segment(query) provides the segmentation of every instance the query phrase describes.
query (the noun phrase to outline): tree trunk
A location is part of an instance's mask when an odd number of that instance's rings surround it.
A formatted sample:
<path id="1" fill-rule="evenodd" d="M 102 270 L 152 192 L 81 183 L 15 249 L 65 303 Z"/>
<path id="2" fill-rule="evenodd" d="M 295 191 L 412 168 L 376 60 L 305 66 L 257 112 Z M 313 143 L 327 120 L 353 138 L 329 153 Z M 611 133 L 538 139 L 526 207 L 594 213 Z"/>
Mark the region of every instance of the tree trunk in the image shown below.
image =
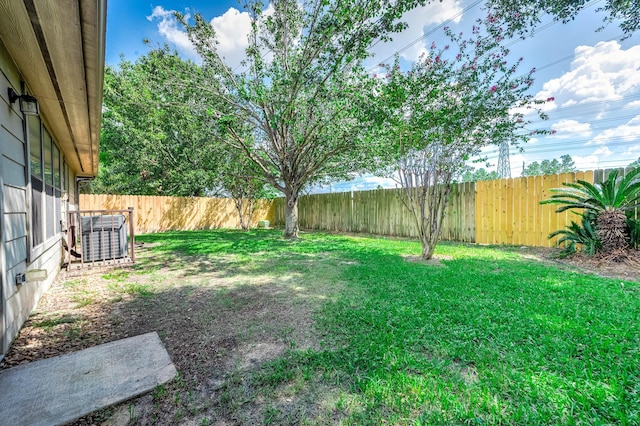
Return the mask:
<path id="1" fill-rule="evenodd" d="M 418 227 L 420 232 L 420 237 L 422 249 L 421 257 L 424 261 L 431 259 L 436 246 L 439 240 L 443 220 L 451 188 L 450 179 L 444 184 L 439 184 L 428 186 L 426 193 L 426 197 L 421 200 L 422 205 L 420 210 Z"/>
<path id="2" fill-rule="evenodd" d="M 621 211 L 615 210 L 601 212 L 597 218 L 597 233 L 600 239 L 604 253 L 609 254 L 619 250 L 623 251 L 627 250 L 630 242 L 629 236 L 627 232 L 626 215 Z"/>
<path id="3" fill-rule="evenodd" d="M 420 236 L 420 240 L 422 248 L 421 257 L 423 260 L 427 260 L 431 259 L 439 239 L 440 232 L 443 216 L 440 210 L 436 211 L 431 211 L 427 214 L 421 217 L 421 223 L 419 224 Z"/>
<path id="4" fill-rule="evenodd" d="M 234 199 L 235 206 L 239 216 L 240 224 L 241 228 L 245 231 L 249 231 L 253 222 L 253 219 L 256 208 L 256 200 L 254 199 L 238 197 Z"/>
<path id="5" fill-rule="evenodd" d="M 426 260 L 428 260 L 432 258 L 436 245 L 437 244 L 434 244 L 429 236 L 425 235 L 421 235 L 420 238 L 422 249 L 421 255 L 421 259 Z"/>
<path id="6" fill-rule="evenodd" d="M 244 212 L 243 207 L 244 202 L 243 198 L 239 197 L 233 199 L 234 201 L 235 206 L 239 216 L 240 225 L 241 227 L 244 231 L 248 231 L 250 226 L 247 222 Z"/>
<path id="7" fill-rule="evenodd" d="M 299 237 L 298 214 L 298 194 L 286 193 L 285 195 L 286 199 L 285 210 L 286 216 L 284 237 L 288 239 L 296 239 Z"/>

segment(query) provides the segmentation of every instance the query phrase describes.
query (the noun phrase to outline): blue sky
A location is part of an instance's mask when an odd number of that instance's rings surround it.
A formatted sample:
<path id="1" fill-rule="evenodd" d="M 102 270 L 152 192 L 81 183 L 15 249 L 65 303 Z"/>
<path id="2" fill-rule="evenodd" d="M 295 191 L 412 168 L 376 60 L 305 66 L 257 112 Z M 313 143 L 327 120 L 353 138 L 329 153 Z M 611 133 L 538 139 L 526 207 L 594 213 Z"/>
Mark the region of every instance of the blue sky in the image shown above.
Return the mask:
<path id="1" fill-rule="evenodd" d="M 510 159 L 513 178 L 521 175 L 523 164 L 559 157 L 570 153 L 579 168 L 584 170 L 624 166 L 640 157 L 640 33 L 621 41 L 622 32 L 615 22 L 596 33 L 604 15 L 595 12 L 605 1 L 597 1 L 569 24 L 553 23 L 550 17 L 545 18 L 534 36 L 525 40 L 514 40 L 510 46 L 513 58 L 524 57 L 522 72 L 536 66 L 535 82 L 531 92 L 542 98 L 554 97 L 556 101 L 547 106 L 550 119 L 535 126 L 557 130 L 553 136 L 535 138 L 524 146 L 524 153 L 512 152 Z M 108 5 L 106 62 L 111 65 L 118 64 L 120 53 L 131 61 L 148 51 L 142 40 L 147 38 L 154 44 L 167 43 L 175 48 L 186 58 L 198 60 L 184 32 L 171 15 L 174 10 L 186 13 L 199 12 L 214 25 L 221 37 L 219 48 L 231 64 L 237 65 L 242 58 L 248 30 L 248 20 L 237 0 L 206 1 L 198 0 L 164 0 L 149 2 L 134 0 L 109 0 Z M 403 63 L 408 64 L 434 41 L 441 46 L 446 43 L 441 31 L 432 31 L 436 26 L 446 21 L 454 30 L 468 33 L 476 18 L 484 14 L 482 2 L 445 0 L 413 11 L 405 16 L 409 29 L 394 37 L 394 42 L 374 47 L 371 67 L 400 51 Z M 366 177 L 353 182 L 334 185 L 334 190 L 369 188 L 381 182 L 385 186 L 391 185 L 374 177 Z M 497 162 L 497 148 L 488 148 L 486 154 L 494 169 Z"/>

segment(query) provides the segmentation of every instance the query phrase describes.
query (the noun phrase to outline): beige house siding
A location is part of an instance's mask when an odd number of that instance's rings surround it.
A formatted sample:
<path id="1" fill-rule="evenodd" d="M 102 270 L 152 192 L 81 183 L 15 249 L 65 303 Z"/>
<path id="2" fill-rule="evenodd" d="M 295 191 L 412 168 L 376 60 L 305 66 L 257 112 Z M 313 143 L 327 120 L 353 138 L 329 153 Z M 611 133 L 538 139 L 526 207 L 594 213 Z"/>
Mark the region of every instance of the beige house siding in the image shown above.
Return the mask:
<path id="1" fill-rule="evenodd" d="M 59 272 L 63 257 L 62 241 L 66 212 L 77 208 L 76 176 L 95 177 L 98 167 L 106 29 L 106 0 L 40 0 L 32 2 L 0 0 L 0 115 L 0 359 L 6 351 L 22 325 Z M 18 101 L 10 104 L 8 91 L 10 87 L 16 94 L 28 94 L 38 99 L 39 116 L 23 116 Z M 35 270 L 45 270 L 47 279 L 18 284 L 15 279 Z"/>
<path id="2" fill-rule="evenodd" d="M 10 104 L 8 97 L 8 87 L 20 92 L 23 79 L 0 40 L 0 211 L 0 260 L 2 264 L 1 274 L 0 325 L 0 356 L 5 353 L 24 322 L 35 307 L 39 299 L 52 283 L 60 269 L 63 254 L 61 241 L 62 235 L 56 223 L 56 232 L 33 248 L 30 231 L 32 229 L 30 172 L 29 167 L 29 140 L 25 134 L 24 119 L 19 110 L 18 103 Z M 35 269 L 47 271 L 47 280 L 28 282 L 21 285 L 16 285 L 16 276 Z M 64 218 L 67 207 L 65 202 L 54 197 L 54 208 L 56 203 L 60 204 L 60 218 Z M 69 188 L 74 188 L 75 177 L 71 171 L 67 170 Z M 55 210 L 47 212 L 46 203 L 42 203 L 45 217 L 51 214 L 55 215 Z M 46 117 L 42 116 L 42 123 L 47 127 Z M 74 200 L 75 188 L 70 199 Z M 55 217 L 56 222 L 60 219 Z"/>

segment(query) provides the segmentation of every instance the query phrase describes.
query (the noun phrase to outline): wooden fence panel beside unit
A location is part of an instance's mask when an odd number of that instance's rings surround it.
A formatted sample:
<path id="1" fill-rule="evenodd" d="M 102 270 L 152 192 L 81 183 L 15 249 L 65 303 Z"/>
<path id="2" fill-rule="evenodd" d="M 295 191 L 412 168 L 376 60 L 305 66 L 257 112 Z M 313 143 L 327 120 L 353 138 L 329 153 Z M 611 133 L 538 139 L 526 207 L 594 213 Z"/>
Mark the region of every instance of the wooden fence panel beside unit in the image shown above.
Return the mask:
<path id="1" fill-rule="evenodd" d="M 80 199 L 80 209 L 85 210 L 123 210 L 133 206 L 135 213 L 135 234 L 178 230 L 212 229 L 217 228 L 239 228 L 239 218 L 232 199 L 196 197 L 131 196 L 121 195 L 111 195 L 81 194 Z M 270 210 L 272 204 L 270 200 L 261 200 L 255 213 L 253 226 L 257 226 L 257 221 L 263 219 L 272 220 Z"/>

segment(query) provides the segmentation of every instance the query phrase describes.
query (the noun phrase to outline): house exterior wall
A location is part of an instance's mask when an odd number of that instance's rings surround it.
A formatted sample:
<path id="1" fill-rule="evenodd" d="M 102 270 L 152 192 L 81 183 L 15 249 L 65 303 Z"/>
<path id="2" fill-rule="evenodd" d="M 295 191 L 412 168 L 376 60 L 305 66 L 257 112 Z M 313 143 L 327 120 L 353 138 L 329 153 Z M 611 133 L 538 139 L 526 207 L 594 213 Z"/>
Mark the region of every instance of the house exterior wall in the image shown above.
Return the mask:
<path id="1" fill-rule="evenodd" d="M 30 161 L 30 145 L 36 143 L 42 148 L 45 142 L 32 140 L 27 125 L 27 117 L 23 117 L 17 102 L 10 104 L 8 97 L 8 88 L 12 87 L 16 92 L 21 92 L 23 78 L 0 40 L 0 242 L 1 285 L 0 290 L 0 357 L 4 354 L 42 295 L 49 287 L 60 270 L 63 256 L 61 227 L 58 220 L 65 218 L 69 202 L 73 203 L 75 199 L 75 176 L 66 164 L 64 152 L 60 152 L 59 175 L 67 178 L 56 185 L 51 177 L 51 197 L 47 200 L 46 187 L 39 196 L 41 211 L 39 215 L 33 213 L 34 195 L 31 184 L 33 179 Z M 47 270 L 47 278 L 42 281 L 27 282 L 16 286 L 16 275 L 35 269 Z M 32 233 L 38 216 L 48 223 L 38 227 L 49 226 L 50 231 L 42 234 L 41 242 L 34 243 Z M 36 123 L 40 123 L 42 129 L 48 129 L 47 117 L 29 117 Z M 54 139 L 53 144 L 48 146 L 53 150 L 59 149 Z M 51 155 L 51 165 L 55 164 L 55 155 Z M 41 130 L 43 136 L 46 130 Z"/>

